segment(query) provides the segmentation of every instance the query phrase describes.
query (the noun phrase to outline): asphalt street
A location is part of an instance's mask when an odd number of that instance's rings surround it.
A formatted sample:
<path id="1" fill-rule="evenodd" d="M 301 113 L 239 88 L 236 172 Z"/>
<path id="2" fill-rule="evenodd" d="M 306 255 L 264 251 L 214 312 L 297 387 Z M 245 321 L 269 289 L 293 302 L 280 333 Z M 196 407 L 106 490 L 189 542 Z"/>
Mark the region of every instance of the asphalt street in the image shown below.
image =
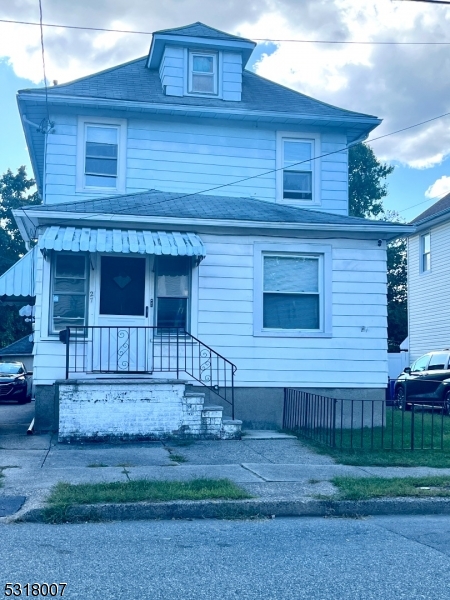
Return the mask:
<path id="1" fill-rule="evenodd" d="M 25 583 L 67 583 L 63 597 L 69 599 L 150 599 L 154 600 L 207 599 L 260 599 L 380 600 L 419 599 L 447 600 L 450 596 L 450 517 L 429 517 L 381 517 L 356 520 L 312 518 L 241 521 L 178 521 L 124 522 L 52 526 L 36 524 L 0 525 L 0 553 L 1 595 L 6 583 L 20 583 L 25 597 Z"/>

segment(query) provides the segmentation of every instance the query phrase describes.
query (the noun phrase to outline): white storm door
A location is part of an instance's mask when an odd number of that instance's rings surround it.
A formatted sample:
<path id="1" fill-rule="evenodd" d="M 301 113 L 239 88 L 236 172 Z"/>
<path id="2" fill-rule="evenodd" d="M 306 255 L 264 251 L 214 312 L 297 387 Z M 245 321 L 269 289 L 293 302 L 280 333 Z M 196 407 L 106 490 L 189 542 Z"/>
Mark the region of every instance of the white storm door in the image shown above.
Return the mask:
<path id="1" fill-rule="evenodd" d="M 146 373 L 152 371 L 152 354 L 153 332 L 148 326 L 150 317 L 149 310 L 150 271 L 148 257 L 116 256 L 100 256 L 100 290 L 98 320 L 98 326 L 93 328 L 92 337 L 93 372 L 112 373 Z"/>

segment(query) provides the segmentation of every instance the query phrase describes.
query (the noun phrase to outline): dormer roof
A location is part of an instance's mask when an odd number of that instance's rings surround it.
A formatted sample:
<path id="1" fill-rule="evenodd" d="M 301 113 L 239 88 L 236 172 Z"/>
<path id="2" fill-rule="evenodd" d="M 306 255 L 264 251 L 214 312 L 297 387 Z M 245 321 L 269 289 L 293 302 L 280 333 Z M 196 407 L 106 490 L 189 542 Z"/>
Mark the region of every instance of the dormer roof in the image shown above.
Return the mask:
<path id="1" fill-rule="evenodd" d="M 154 32 L 149 54 L 147 66 L 151 69 L 158 69 L 163 55 L 165 46 L 168 44 L 182 46 L 188 48 L 221 50 L 241 53 L 243 66 L 247 63 L 256 45 L 256 43 L 248 39 L 230 34 L 208 26 L 200 22 L 197 22 L 186 26 Z"/>

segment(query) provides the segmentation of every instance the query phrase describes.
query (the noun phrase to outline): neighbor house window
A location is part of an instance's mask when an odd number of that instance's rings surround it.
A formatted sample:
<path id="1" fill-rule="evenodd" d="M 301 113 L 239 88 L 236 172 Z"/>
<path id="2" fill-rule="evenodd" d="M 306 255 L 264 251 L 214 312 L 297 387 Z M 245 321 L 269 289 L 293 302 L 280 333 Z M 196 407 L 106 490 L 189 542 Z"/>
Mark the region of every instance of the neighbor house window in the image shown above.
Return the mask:
<path id="1" fill-rule="evenodd" d="M 218 91 L 218 77 L 217 54 L 209 53 L 191 52 L 189 55 L 189 82 L 188 89 L 189 93 L 212 95 L 217 95 Z"/>
<path id="2" fill-rule="evenodd" d="M 80 119 L 78 133 L 78 154 L 77 191 L 94 190 L 107 192 L 124 191 L 125 179 L 124 165 L 126 138 L 125 122 L 122 120 L 91 122 L 85 119 Z"/>
<path id="3" fill-rule="evenodd" d="M 427 272 L 431 270 L 431 239 L 430 232 L 421 236 L 420 240 L 421 250 L 421 272 Z"/>
<path id="4" fill-rule="evenodd" d="M 329 336 L 331 332 L 331 247 L 313 244 L 272 244 L 256 243 L 255 247 L 254 318 L 254 335 L 293 336 Z"/>
<path id="5" fill-rule="evenodd" d="M 51 314 L 52 332 L 57 332 L 67 327 L 78 327 L 86 325 L 86 302 L 88 283 L 87 272 L 87 259 L 86 255 L 78 253 L 65 254 L 63 253 L 54 253 L 52 296 L 50 305 L 51 307 Z"/>
<path id="6" fill-rule="evenodd" d="M 279 200 L 289 202 L 298 202 L 308 204 L 319 203 L 320 173 L 318 162 L 315 158 L 317 153 L 318 137 L 308 138 L 295 134 L 280 134 L 278 135 L 277 154 L 277 195 Z"/>
<path id="7" fill-rule="evenodd" d="M 190 280 L 191 262 L 188 257 L 159 256 L 156 261 L 156 324 L 160 333 L 165 333 L 169 330 L 177 328 L 182 328 L 188 330 L 189 298 L 190 296 Z"/>

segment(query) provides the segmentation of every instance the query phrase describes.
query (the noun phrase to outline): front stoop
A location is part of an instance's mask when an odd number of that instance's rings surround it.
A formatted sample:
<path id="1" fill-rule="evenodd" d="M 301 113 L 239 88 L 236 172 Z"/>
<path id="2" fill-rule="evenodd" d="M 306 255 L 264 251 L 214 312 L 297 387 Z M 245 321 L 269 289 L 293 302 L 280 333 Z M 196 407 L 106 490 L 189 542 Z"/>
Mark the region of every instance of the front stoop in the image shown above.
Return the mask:
<path id="1" fill-rule="evenodd" d="M 59 405 L 59 430 L 58 441 L 67 443 L 84 441 L 95 442 L 120 440 L 124 441 L 155 440 L 171 437 L 199 439 L 240 439 L 242 422 L 223 419 L 223 406 L 204 406 L 205 394 L 200 392 L 185 392 L 186 381 L 177 380 L 153 380 L 149 378 L 144 379 L 94 379 L 62 381 L 57 382 Z"/>

